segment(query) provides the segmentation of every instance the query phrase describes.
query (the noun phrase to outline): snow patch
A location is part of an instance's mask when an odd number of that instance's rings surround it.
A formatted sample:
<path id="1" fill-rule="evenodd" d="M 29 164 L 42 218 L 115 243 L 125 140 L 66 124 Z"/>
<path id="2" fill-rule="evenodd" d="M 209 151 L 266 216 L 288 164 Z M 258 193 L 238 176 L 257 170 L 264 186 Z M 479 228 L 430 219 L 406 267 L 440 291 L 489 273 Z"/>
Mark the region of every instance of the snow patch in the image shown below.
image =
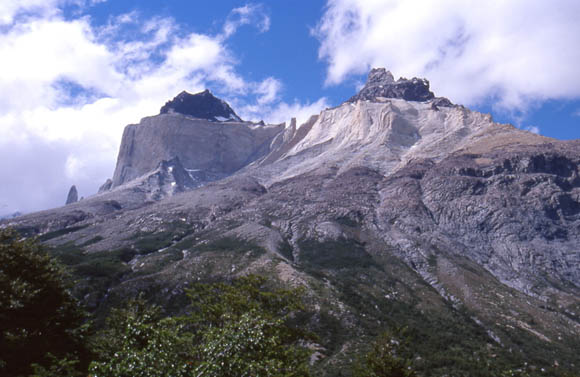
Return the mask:
<path id="1" fill-rule="evenodd" d="M 241 119 L 234 114 L 232 113 L 230 113 L 228 117 L 216 116 L 214 118 L 215 120 L 220 122 L 231 121 L 241 121 Z"/>

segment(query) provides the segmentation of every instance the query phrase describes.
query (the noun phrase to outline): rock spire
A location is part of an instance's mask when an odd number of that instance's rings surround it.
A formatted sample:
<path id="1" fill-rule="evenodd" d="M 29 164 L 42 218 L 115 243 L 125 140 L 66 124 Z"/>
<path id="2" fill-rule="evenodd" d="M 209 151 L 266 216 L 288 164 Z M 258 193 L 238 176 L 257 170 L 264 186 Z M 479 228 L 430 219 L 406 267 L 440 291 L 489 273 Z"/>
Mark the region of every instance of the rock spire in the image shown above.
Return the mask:
<path id="1" fill-rule="evenodd" d="M 77 189 L 75 185 L 72 185 L 68 193 L 65 205 L 71 204 L 77 202 L 78 200 L 78 193 Z"/>
<path id="2" fill-rule="evenodd" d="M 444 98 L 436 98 L 434 94 L 430 91 L 428 79 L 414 77 L 413 79 L 399 78 L 396 82 L 391 72 L 383 68 L 373 68 L 370 72 L 366 83 L 359 93 L 349 99 L 347 102 L 355 102 L 360 100 L 375 101 L 379 98 L 390 98 L 403 99 L 409 101 L 418 101 L 423 102 L 432 100 L 436 100 L 438 106 L 450 106 L 451 102 Z"/>

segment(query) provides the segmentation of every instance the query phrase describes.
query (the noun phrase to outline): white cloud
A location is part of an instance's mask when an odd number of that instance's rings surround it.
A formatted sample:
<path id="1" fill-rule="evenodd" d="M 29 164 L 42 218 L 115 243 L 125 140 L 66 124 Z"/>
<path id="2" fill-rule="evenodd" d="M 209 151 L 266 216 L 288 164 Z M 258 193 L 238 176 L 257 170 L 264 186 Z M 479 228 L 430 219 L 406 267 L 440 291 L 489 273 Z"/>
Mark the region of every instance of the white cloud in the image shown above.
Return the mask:
<path id="1" fill-rule="evenodd" d="M 2 0 L 0 3 L 0 26 L 12 24 L 19 17 L 32 17 L 34 18 L 55 16 L 61 12 L 60 6 L 74 6 L 81 8 L 105 2 L 108 0 Z"/>
<path id="2" fill-rule="evenodd" d="M 240 106 L 251 106 L 264 111 L 263 119 L 289 117 L 291 112 L 317 111 L 322 103 L 286 105 L 280 102 L 281 82 L 271 76 L 259 81 L 247 81 L 235 71 L 238 62 L 227 46 L 227 39 L 242 25 L 255 24 L 260 32 L 268 30 L 270 20 L 259 5 L 250 5 L 232 10 L 222 33 L 215 35 L 185 32 L 170 18 L 143 19 L 137 12 L 112 17 L 108 25 L 92 27 L 89 17 L 81 15 L 72 19 L 63 19 L 59 6 L 64 4 L 91 5 L 95 0 L 2 0 L 0 10 L 0 83 L 0 173 L 3 179 L 0 195 L 4 212 L 31 211 L 63 204 L 70 185 L 76 184 L 81 195 L 87 196 L 95 193 L 100 184 L 112 175 L 123 129 L 126 124 L 137 122 L 141 117 L 154 114 L 164 102 L 183 90 L 197 92 L 209 87 L 231 98 Z"/>
<path id="3" fill-rule="evenodd" d="M 314 102 L 301 103 L 297 100 L 290 104 L 283 102 L 278 103 L 274 105 L 263 105 L 259 104 L 251 105 L 247 105 L 240 108 L 239 114 L 242 118 L 255 121 L 263 120 L 268 123 L 277 124 L 285 122 L 289 124 L 291 118 L 296 118 L 298 126 L 307 121 L 313 115 L 317 115 L 323 110 L 330 107 L 327 98 L 323 97 Z"/>
<path id="4" fill-rule="evenodd" d="M 580 49 L 575 47 L 580 45 L 580 2 L 569 0 L 544 1 L 538 0 L 488 1 L 471 2 L 460 0 L 329 0 L 323 17 L 314 32 L 321 42 L 319 57 L 328 62 L 327 84 L 335 84 L 343 81 L 350 74 L 360 74 L 368 71 L 370 67 L 387 67 L 397 76 L 423 76 L 429 79 L 436 94 L 448 97 L 455 102 L 470 105 L 492 98 L 499 107 L 524 111 L 533 104 L 547 99 L 580 98 Z"/>
<path id="5" fill-rule="evenodd" d="M 524 128 L 525 130 L 539 135 L 540 133 L 540 128 L 536 126 L 530 125 Z"/>
<path id="6" fill-rule="evenodd" d="M 123 77 L 114 69 L 113 64 L 115 57 L 105 46 L 95 43 L 87 22 L 80 20 L 68 22 L 42 19 L 29 22 L 13 28 L 7 33 L 0 35 L 0 66 L 0 85 L 3 93 L 11 93 L 0 98 L 0 111 L 20 109 L 24 110 L 41 103 L 51 107 L 55 105 L 60 95 L 52 85 L 58 80 L 63 79 L 73 81 L 83 87 L 90 88 L 105 93 L 114 91 Z"/>
<path id="7" fill-rule="evenodd" d="M 283 103 L 278 104 L 275 108 L 272 109 L 268 115 L 268 119 L 273 123 L 279 123 L 290 119 L 294 117 L 297 119 L 297 125 L 300 125 L 307 121 L 312 115 L 317 115 L 323 110 L 330 107 L 327 99 L 323 97 L 312 103 L 307 102 L 303 104 L 297 101 L 291 104 Z"/>
<path id="8" fill-rule="evenodd" d="M 271 21 L 269 16 L 265 12 L 263 6 L 260 4 L 246 4 L 245 6 L 233 9 L 227 19 L 224 25 L 223 32 L 224 38 L 227 38 L 236 32 L 239 27 L 245 25 L 252 24 L 256 26 L 260 32 L 265 32 L 269 30 Z"/>
<path id="9" fill-rule="evenodd" d="M 3 0 L 0 3 L 0 25 L 4 25 L 13 23 L 15 18 L 19 15 L 28 12 L 33 12 L 40 13 L 46 16 L 57 13 L 58 9 L 54 6 L 62 0 Z"/>
<path id="10" fill-rule="evenodd" d="M 271 103 L 277 99 L 279 95 L 282 85 L 280 81 L 272 77 L 268 77 L 268 78 L 264 80 L 260 83 L 256 89 L 256 93 L 260 95 L 257 100 L 258 104 L 262 105 Z"/>

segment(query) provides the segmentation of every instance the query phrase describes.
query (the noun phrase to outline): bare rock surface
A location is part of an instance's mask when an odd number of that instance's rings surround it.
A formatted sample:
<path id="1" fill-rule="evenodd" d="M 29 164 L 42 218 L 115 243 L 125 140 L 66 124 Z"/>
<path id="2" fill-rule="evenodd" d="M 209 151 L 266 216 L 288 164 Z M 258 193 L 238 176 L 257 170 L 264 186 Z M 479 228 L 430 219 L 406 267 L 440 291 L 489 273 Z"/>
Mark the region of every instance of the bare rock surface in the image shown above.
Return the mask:
<path id="1" fill-rule="evenodd" d="M 411 79 L 399 78 L 396 82 L 391 72 L 383 68 L 372 68 L 369 74 L 366 83 L 359 93 L 349 99 L 347 102 L 354 102 L 362 100 L 372 101 L 376 101 L 382 98 L 392 98 L 403 99 L 407 101 L 419 101 L 424 102 L 434 100 L 435 96 L 430 90 L 430 85 L 428 79 L 413 78 Z M 436 98 L 435 106 L 452 106 L 451 102 L 444 98 Z"/>
<path id="2" fill-rule="evenodd" d="M 208 179 L 228 176 L 269 152 L 270 144 L 273 139 L 285 126 L 281 125 L 263 126 L 246 122 L 215 122 L 203 119 L 192 118 L 185 115 L 175 113 L 173 114 L 163 114 L 143 119 L 140 124 L 126 126 L 124 131 L 116 167 L 111 187 L 117 187 L 155 169 L 161 161 L 178 157 L 184 168 L 199 175 L 207 174 Z"/>

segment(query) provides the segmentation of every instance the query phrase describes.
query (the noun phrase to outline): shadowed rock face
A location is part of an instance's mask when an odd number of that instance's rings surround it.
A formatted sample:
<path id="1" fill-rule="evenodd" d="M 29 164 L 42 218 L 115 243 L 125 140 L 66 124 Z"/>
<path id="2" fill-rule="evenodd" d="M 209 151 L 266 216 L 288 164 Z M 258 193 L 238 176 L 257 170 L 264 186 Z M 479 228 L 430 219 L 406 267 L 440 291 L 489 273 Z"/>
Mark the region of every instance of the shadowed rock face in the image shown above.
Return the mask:
<path id="1" fill-rule="evenodd" d="M 227 103 L 215 97 L 208 89 L 204 91 L 196 94 L 191 94 L 185 91 L 182 92 L 172 100 L 167 102 L 160 110 L 160 114 L 177 113 L 197 118 L 215 121 L 242 121 Z"/>
<path id="2" fill-rule="evenodd" d="M 75 185 L 72 185 L 68 193 L 67 198 L 65 203 L 66 205 L 77 202 L 78 200 L 78 194 L 77 189 Z"/>
<path id="3" fill-rule="evenodd" d="M 98 192 L 99 193 L 105 192 L 111 189 L 112 185 L 112 180 L 109 178 L 99 187 Z"/>

